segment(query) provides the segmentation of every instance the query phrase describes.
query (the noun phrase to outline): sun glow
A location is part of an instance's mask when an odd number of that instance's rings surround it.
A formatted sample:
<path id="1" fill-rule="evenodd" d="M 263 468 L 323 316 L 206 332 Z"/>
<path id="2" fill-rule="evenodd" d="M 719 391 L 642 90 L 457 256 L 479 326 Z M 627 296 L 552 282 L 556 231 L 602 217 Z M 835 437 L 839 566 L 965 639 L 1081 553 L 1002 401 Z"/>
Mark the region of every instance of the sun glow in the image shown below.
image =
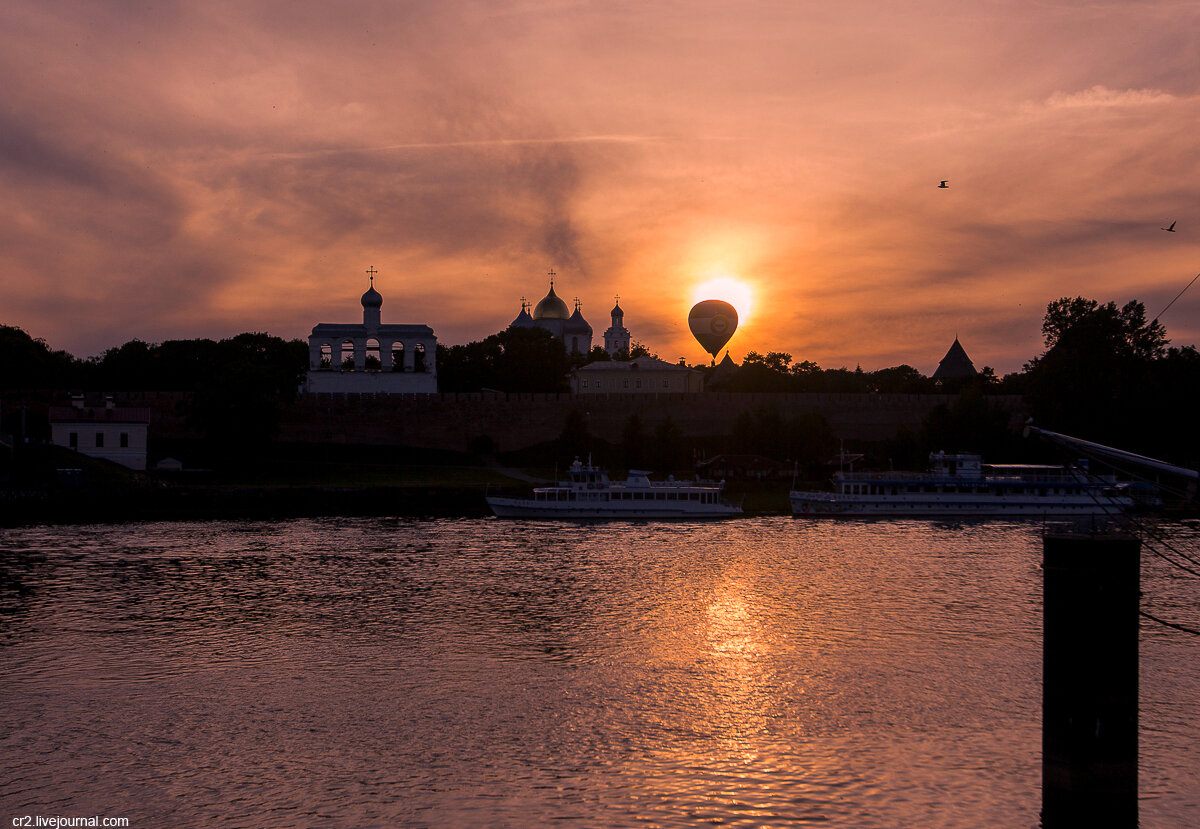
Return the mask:
<path id="1" fill-rule="evenodd" d="M 711 278 L 695 286 L 692 293 L 692 304 L 709 299 L 718 299 L 729 303 L 737 310 L 739 324 L 744 324 L 749 317 L 753 308 L 754 293 L 752 288 L 744 282 L 734 277 L 724 275 Z"/>

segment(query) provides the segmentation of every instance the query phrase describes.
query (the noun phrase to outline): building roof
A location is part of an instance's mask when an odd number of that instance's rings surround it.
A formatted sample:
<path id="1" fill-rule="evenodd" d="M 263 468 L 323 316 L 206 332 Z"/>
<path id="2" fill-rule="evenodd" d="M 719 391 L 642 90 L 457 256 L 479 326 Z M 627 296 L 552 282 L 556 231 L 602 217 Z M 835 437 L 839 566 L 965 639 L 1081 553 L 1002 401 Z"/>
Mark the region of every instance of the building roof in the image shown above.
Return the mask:
<path id="1" fill-rule="evenodd" d="M 311 336 L 344 337 L 351 338 L 362 335 L 367 329 L 367 325 L 360 323 L 320 323 L 313 327 Z M 383 336 L 433 337 L 433 330 L 429 326 L 418 324 L 384 324 L 377 326 L 372 326 L 369 330 Z"/>
<path id="2" fill-rule="evenodd" d="M 657 371 L 696 372 L 685 365 L 671 363 L 652 357 L 639 357 L 629 361 L 619 360 L 606 361 L 600 360 L 589 363 L 580 367 L 575 371 L 592 373 L 601 372 Z"/>
<path id="3" fill-rule="evenodd" d="M 936 380 L 961 379 L 975 376 L 977 372 L 972 362 L 956 336 L 955 340 L 940 363 L 932 378 Z"/>
<path id="4" fill-rule="evenodd" d="M 709 376 L 707 381 L 707 385 L 710 389 L 715 390 L 730 383 L 736 377 L 740 370 L 740 366 L 734 362 L 727 351 L 721 362 L 717 364 Z"/>
<path id="5" fill-rule="evenodd" d="M 49 408 L 49 422 L 54 423 L 102 423 L 149 424 L 151 409 L 139 407 L 117 407 L 107 408 L 103 406 L 82 408 L 74 406 L 54 406 Z"/>

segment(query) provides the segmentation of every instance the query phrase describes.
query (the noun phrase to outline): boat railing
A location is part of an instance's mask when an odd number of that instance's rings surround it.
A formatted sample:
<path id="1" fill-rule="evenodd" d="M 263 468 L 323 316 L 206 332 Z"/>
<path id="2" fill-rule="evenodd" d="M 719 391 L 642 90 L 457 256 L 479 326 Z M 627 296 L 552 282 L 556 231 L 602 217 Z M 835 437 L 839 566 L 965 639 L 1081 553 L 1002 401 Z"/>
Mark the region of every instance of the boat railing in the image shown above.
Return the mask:
<path id="1" fill-rule="evenodd" d="M 873 472 L 835 473 L 834 480 L 840 482 L 873 482 L 938 484 L 987 483 L 1038 483 L 1057 484 L 1078 483 L 1081 477 L 1068 471 L 1030 471 L 1009 474 L 959 475 L 924 472 Z"/>

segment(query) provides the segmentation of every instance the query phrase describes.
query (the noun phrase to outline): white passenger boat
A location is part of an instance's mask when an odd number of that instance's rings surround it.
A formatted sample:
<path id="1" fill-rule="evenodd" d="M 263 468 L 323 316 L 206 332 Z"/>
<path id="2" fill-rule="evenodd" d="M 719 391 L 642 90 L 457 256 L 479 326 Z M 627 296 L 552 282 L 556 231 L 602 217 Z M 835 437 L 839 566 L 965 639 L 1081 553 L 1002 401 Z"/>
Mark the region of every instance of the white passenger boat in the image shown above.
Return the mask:
<path id="1" fill-rule="evenodd" d="M 1081 468 L 1039 465 L 985 465 L 978 454 L 930 454 L 930 471 L 922 473 L 840 471 L 833 476 L 834 491 L 794 491 L 789 494 L 793 515 L 819 517 L 988 517 L 1116 515 L 1135 506 L 1129 490 L 1111 477 L 1094 477 Z"/>
<path id="2" fill-rule="evenodd" d="M 625 482 L 611 481 L 605 471 L 577 459 L 570 468 L 567 481 L 534 489 L 530 497 L 487 496 L 486 500 L 496 516 L 503 518 L 624 519 L 706 519 L 728 517 L 742 514 L 742 508 L 723 500 L 723 483 L 681 482 L 671 478 L 664 482 L 650 481 L 646 471 L 630 470 Z"/>

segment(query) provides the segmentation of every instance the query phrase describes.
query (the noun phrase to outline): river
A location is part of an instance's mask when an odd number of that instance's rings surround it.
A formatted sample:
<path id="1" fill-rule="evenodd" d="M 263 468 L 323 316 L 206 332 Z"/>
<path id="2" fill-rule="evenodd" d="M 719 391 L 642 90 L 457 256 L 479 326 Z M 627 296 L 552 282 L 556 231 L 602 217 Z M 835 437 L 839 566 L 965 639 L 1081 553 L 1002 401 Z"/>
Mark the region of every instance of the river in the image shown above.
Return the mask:
<path id="1" fill-rule="evenodd" d="M 570 523 L 352 518 L 263 522 L 184 522 L 23 528 L 0 530 L 0 819 L 52 816 L 128 817 L 130 826 L 296 826 L 423 827 L 632 826 L 1037 827 L 1041 794 L 1041 526 L 1020 523 L 828 522 L 769 517 L 711 523 Z M 1139 825 L 1185 827 L 1200 813 L 1200 638 L 1142 620 Z M 1200 628 L 1200 581 L 1148 552 L 1143 554 L 1143 607 L 1162 617 Z M 1159 527 L 1178 548 L 1200 548 L 1200 522 Z"/>

